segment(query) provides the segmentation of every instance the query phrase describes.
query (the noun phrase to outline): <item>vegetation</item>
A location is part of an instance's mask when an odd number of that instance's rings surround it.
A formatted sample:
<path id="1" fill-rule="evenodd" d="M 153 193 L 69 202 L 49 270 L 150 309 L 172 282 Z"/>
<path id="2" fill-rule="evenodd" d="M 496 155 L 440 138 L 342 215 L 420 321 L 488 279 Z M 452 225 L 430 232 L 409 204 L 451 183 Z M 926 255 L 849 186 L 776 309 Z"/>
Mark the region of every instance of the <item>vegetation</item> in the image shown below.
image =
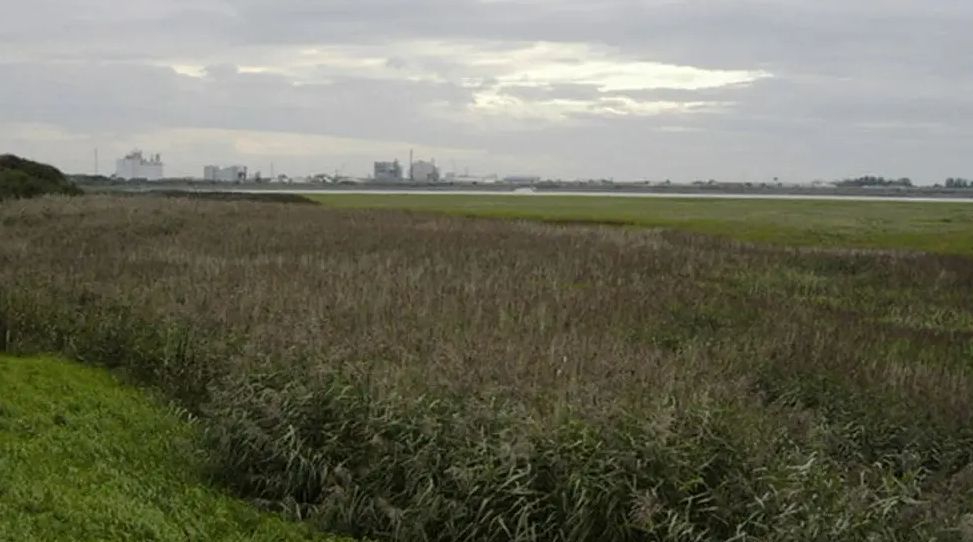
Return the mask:
<path id="1" fill-rule="evenodd" d="M 432 211 L 455 215 L 518 219 L 528 218 L 556 223 L 579 223 L 666 228 L 709 234 L 741 241 L 782 246 L 846 248 L 907 249 L 950 254 L 973 255 L 973 202 L 878 202 L 815 200 L 763 200 L 729 199 L 541 196 L 531 197 L 507 195 L 417 195 L 319 194 L 306 196 L 330 207 L 369 209 L 386 208 L 428 212 Z"/>
<path id="2" fill-rule="evenodd" d="M 31 198 L 47 194 L 74 195 L 80 195 L 83 191 L 67 179 L 61 171 L 50 165 L 33 161 L 9 154 L 0 155 L 0 201 L 10 198 L 19 199 Z"/>
<path id="3" fill-rule="evenodd" d="M 855 187 L 901 187 L 905 188 L 912 187 L 913 183 L 910 179 L 905 177 L 897 179 L 887 178 L 880 176 L 873 176 L 864 176 L 851 179 L 846 179 L 832 183 L 836 186 Z"/>
<path id="4" fill-rule="evenodd" d="M 141 197 L 154 197 L 177 198 L 195 200 L 240 201 L 255 201 L 298 204 L 314 204 L 318 203 L 302 194 L 283 193 L 270 191 L 262 193 L 216 192 L 177 190 L 155 190 L 145 193 L 119 193 L 120 196 Z"/>
<path id="5" fill-rule="evenodd" d="M 962 178 L 948 178 L 945 182 L 945 188 L 973 188 L 973 182 L 968 179 Z"/>
<path id="6" fill-rule="evenodd" d="M 48 198 L 0 208 L 0 319 L 10 351 L 56 352 L 87 363 L 111 366 L 177 400 L 199 418 L 207 457 L 216 479 L 242 496 L 291 513 L 328 532 L 395 541 L 957 541 L 973 540 L 973 302 L 973 259 L 899 251 L 797 249 L 750 245 L 693 233 L 477 219 L 386 210 L 341 210 L 268 203 L 92 196 L 81 198 Z M 948 207 L 919 205 L 948 237 L 954 223 L 940 220 Z M 913 227 L 930 236 L 934 227 L 913 216 Z M 622 218 L 635 211 L 616 199 Z"/>
<path id="7" fill-rule="evenodd" d="M 201 455 L 196 447 L 193 428 L 139 392 L 121 386 L 105 371 L 50 359 L 20 359 L 0 356 L 0 539 L 21 542 L 110 540 L 115 541 L 179 540 L 210 541 L 292 541 L 325 540 L 305 526 L 286 522 L 272 515 L 259 513 L 247 505 L 202 486 L 198 477 Z"/>

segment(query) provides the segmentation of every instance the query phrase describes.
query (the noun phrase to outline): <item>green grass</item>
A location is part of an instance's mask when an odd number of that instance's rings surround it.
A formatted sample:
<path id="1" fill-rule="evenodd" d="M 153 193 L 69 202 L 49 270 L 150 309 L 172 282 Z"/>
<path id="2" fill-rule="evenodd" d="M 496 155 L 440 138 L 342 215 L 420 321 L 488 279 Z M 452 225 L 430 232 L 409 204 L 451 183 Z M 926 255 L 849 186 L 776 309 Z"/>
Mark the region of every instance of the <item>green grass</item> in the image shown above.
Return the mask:
<path id="1" fill-rule="evenodd" d="M 554 222 L 584 222 L 668 228 L 716 235 L 742 241 L 787 246 L 810 246 L 832 248 L 912 249 L 947 254 L 973 254 L 973 204 L 966 202 L 878 202 L 815 200 L 770 200 L 594 197 L 558 196 L 464 195 L 315 194 L 307 196 L 326 206 L 344 208 L 387 208 L 446 213 L 456 215 L 539 220 Z"/>
<path id="2" fill-rule="evenodd" d="M 313 533 L 306 525 L 287 522 L 275 515 L 263 513 L 201 484 L 192 427 L 139 391 L 121 386 L 107 371 L 55 360 L 0 357 L 0 540 L 22 542 L 59 541 L 261 541 L 334 540 Z"/>

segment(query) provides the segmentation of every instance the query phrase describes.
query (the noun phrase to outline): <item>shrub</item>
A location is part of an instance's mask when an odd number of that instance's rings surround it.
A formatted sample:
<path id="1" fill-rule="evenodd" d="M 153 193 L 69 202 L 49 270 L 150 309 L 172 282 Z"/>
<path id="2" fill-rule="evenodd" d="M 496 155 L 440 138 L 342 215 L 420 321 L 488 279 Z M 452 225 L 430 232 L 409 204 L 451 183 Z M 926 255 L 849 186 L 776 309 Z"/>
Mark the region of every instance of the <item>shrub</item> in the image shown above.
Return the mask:
<path id="1" fill-rule="evenodd" d="M 79 195 L 83 193 L 81 189 L 67 179 L 60 170 L 50 165 L 36 162 L 13 155 L 0 155 L 0 200 L 9 199 L 24 199 L 36 197 L 48 194 L 73 195 Z"/>

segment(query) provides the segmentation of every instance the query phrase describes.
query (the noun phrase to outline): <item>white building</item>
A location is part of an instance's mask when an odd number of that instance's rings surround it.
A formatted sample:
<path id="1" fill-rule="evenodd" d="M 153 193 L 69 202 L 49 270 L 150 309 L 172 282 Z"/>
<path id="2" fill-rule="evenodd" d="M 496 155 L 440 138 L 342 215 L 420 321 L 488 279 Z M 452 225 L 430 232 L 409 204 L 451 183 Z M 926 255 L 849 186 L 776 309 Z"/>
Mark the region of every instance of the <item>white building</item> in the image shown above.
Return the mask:
<path id="1" fill-rule="evenodd" d="M 243 181 L 247 179 L 248 171 L 246 166 L 237 165 L 222 167 L 214 165 L 206 165 L 203 172 L 204 180 L 229 182 L 238 181 Z"/>
<path id="2" fill-rule="evenodd" d="M 143 179 L 152 181 L 161 179 L 165 176 L 163 171 L 164 165 L 161 160 L 161 154 L 156 154 L 145 157 L 141 150 L 135 150 L 120 159 L 116 160 L 116 169 L 115 176 L 119 178 L 127 180 L 134 179 Z"/>
<path id="3" fill-rule="evenodd" d="M 434 162 L 428 162 L 420 160 L 412 163 L 412 180 L 423 182 L 435 181 L 439 181 L 439 172 Z"/>

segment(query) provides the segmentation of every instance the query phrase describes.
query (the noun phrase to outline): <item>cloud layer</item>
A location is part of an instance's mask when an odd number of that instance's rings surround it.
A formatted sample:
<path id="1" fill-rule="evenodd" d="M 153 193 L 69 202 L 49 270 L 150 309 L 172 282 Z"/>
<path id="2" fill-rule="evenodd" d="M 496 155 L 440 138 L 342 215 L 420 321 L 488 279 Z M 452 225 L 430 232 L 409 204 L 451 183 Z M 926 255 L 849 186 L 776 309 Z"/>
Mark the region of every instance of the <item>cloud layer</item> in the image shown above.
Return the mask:
<path id="1" fill-rule="evenodd" d="M 102 171 L 110 170 L 110 159 L 134 147 L 164 154 L 168 174 L 200 174 L 204 163 L 242 163 L 256 169 L 303 174 L 337 169 L 365 175 L 372 160 L 405 158 L 412 147 L 418 156 L 479 173 L 524 173 L 563 177 L 611 176 L 617 178 L 763 180 L 773 177 L 796 181 L 864 174 L 904 176 L 931 183 L 949 176 L 973 176 L 967 152 L 973 142 L 973 33 L 973 4 L 956 0 L 762 0 L 605 0 L 601 2 L 486 0 L 341 0 L 139 0 L 130 2 L 37 0 L 12 6 L 0 26 L 0 149 L 28 154 L 80 173 L 94 170 L 94 148 L 100 149 Z"/>

